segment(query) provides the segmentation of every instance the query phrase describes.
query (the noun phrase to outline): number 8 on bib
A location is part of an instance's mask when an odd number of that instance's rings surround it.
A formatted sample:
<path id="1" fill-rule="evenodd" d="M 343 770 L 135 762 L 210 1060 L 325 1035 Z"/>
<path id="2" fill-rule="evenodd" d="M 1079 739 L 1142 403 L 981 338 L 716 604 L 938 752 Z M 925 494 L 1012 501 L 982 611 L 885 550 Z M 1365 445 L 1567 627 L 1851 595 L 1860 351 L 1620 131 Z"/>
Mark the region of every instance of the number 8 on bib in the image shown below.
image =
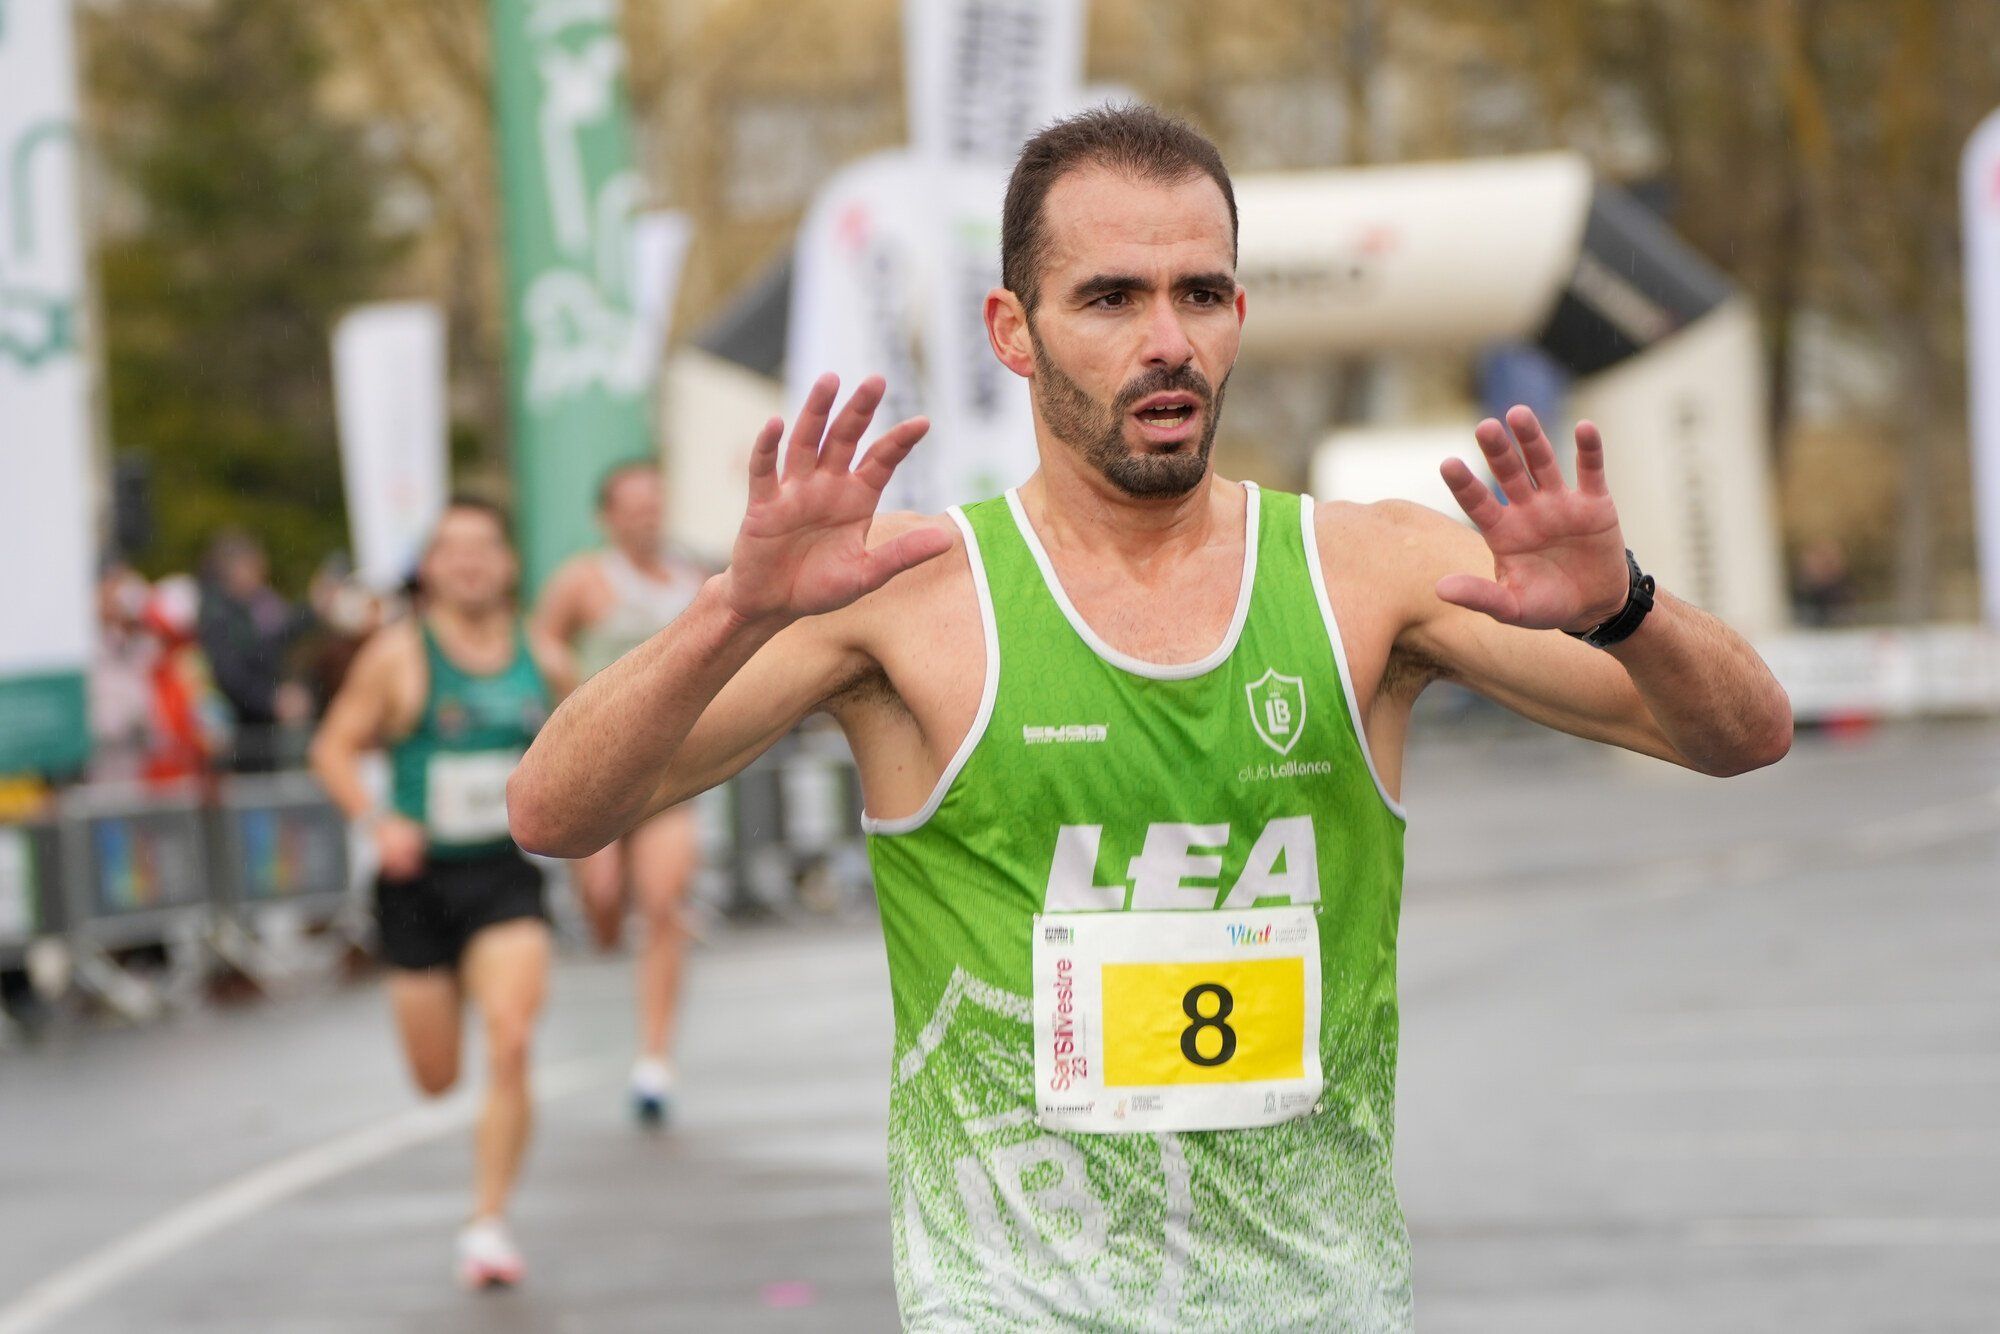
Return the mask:
<path id="1" fill-rule="evenodd" d="M 1319 1050 L 1321 983 L 1318 933 L 1313 908 L 1288 907 L 1240 912 L 1102 912 L 1043 914 L 1033 920 L 1036 1121 L 1052 1129 L 1091 1132 L 1214 1130 L 1270 1125 L 1312 1112 L 1324 1085 Z"/>

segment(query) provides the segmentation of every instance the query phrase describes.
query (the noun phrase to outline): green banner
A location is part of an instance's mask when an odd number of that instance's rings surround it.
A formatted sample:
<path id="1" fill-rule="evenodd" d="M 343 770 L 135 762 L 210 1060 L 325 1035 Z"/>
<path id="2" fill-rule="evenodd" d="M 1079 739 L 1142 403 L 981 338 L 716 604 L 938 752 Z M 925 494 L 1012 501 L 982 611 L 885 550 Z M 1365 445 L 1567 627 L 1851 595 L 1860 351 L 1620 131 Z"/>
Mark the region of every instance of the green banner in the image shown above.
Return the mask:
<path id="1" fill-rule="evenodd" d="M 90 756 L 90 738 L 87 722 L 87 688 L 84 674 L 80 671 L 0 677 L 0 775 L 30 773 L 65 775 L 81 771 Z"/>
<path id="2" fill-rule="evenodd" d="M 495 93 L 507 263 L 513 470 L 526 593 L 532 593 L 564 557 L 595 544 L 594 495 L 602 474 L 615 463 L 652 453 L 648 397 L 657 353 L 636 310 L 631 227 L 642 189 L 632 165 L 617 0 L 493 0 Z"/>

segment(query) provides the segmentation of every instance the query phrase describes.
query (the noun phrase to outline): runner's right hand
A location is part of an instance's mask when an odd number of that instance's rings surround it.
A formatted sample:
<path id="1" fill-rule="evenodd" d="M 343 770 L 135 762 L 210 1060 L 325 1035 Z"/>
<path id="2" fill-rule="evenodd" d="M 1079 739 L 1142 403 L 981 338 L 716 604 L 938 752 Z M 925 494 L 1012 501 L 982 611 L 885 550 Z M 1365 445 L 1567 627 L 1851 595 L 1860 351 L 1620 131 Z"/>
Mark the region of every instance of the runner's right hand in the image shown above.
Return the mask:
<path id="1" fill-rule="evenodd" d="M 373 826 L 373 835 L 380 868 L 386 878 L 399 881 L 413 879 L 421 873 L 425 862 L 426 838 L 424 826 L 401 815 L 389 814 L 378 819 Z"/>
<path id="2" fill-rule="evenodd" d="M 749 464 L 749 503 L 724 580 L 728 607 L 746 621 L 787 620 L 832 611 L 857 600 L 908 569 L 950 549 L 950 528 L 937 522 L 913 528 L 871 549 L 865 542 L 884 489 L 895 470 L 929 428 L 925 418 L 912 418 L 891 428 L 872 445 L 858 465 L 850 467 L 859 442 L 884 394 L 881 377 L 866 378 L 829 426 L 839 380 L 830 373 L 817 379 L 792 429 L 781 464 L 778 450 L 784 422 L 774 417 L 758 435 Z"/>

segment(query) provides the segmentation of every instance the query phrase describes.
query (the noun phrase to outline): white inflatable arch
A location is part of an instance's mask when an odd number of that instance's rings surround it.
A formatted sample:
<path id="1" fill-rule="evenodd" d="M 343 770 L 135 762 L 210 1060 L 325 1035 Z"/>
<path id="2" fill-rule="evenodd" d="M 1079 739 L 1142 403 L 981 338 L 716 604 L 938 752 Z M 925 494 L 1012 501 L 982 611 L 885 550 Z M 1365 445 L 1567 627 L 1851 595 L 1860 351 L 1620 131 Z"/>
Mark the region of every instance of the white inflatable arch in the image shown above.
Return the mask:
<path id="1" fill-rule="evenodd" d="M 1749 302 L 1640 203 L 1594 179 L 1581 156 L 1552 154 L 1521 158 L 1240 177 L 1235 183 L 1241 223 L 1239 275 L 1253 302 L 1245 333 L 1245 356 L 1300 357 L 1422 349 L 1475 351 L 1507 342 L 1535 343 L 1576 376 L 1568 414 L 1598 422 L 1606 438 L 1608 470 L 1628 541 L 1663 586 L 1752 633 L 1776 629 L 1787 619 L 1768 472 L 1767 425 L 1759 331 Z"/>

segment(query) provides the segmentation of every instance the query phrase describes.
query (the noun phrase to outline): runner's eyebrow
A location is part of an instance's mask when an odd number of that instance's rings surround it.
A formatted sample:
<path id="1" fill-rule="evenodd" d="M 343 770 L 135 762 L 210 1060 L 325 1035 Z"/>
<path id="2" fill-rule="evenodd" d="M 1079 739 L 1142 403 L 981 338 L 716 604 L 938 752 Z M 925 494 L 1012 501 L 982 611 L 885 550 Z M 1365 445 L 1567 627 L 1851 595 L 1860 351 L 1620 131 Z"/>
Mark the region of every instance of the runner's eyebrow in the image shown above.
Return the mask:
<path id="1" fill-rule="evenodd" d="M 1227 293 L 1233 293 L 1236 287 L 1236 282 L 1232 274 L 1221 271 L 1212 271 L 1182 277 L 1176 280 L 1176 290 L 1183 291 L 1203 289 L 1214 289 Z"/>
<path id="2" fill-rule="evenodd" d="M 1133 274 L 1095 274 L 1075 284 L 1069 292 L 1073 302 L 1085 304 L 1115 292 L 1149 293 L 1157 289 L 1152 281 Z M 1176 292 L 1211 289 L 1233 294 L 1237 286 L 1233 275 L 1223 271 L 1210 271 L 1177 277 L 1172 283 Z"/>
<path id="3" fill-rule="evenodd" d="M 1070 289 L 1071 300 L 1084 303 L 1115 292 L 1148 292 L 1153 290 L 1153 284 L 1144 278 L 1129 274 L 1098 274 L 1080 281 Z"/>

